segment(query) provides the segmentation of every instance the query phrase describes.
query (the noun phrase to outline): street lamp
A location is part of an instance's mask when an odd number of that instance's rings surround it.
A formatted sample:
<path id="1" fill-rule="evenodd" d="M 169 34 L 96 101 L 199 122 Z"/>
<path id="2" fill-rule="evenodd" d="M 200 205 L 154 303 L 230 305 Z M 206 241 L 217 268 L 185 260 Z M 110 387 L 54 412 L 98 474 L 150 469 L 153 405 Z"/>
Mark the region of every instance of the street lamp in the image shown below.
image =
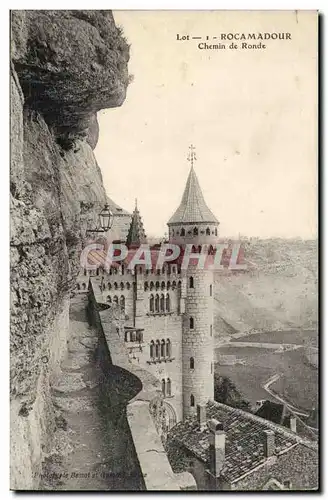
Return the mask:
<path id="1" fill-rule="evenodd" d="M 100 227 L 94 229 L 86 230 L 86 233 L 100 233 L 107 232 L 112 227 L 113 221 L 114 216 L 110 209 L 108 204 L 106 203 L 104 207 L 101 211 L 98 216 L 99 217 Z"/>

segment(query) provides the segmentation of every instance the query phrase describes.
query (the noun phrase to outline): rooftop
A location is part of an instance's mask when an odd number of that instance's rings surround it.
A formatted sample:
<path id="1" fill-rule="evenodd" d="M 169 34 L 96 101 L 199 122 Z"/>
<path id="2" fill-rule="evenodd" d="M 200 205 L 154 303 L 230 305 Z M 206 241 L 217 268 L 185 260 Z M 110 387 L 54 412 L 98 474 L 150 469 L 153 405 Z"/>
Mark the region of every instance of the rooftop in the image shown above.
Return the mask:
<path id="1" fill-rule="evenodd" d="M 265 420 L 250 413 L 212 401 L 207 404 L 206 413 L 207 420 L 214 418 L 221 422 L 226 435 L 225 461 L 222 471 L 222 476 L 229 482 L 235 481 L 266 461 L 264 450 L 264 430 L 273 430 L 275 434 L 275 455 L 281 455 L 299 444 L 306 444 L 311 448 L 316 448 L 315 444 L 300 437 L 284 427 Z M 205 463 L 209 463 L 209 440 L 210 432 L 207 426 L 200 431 L 196 417 L 190 417 L 174 427 L 169 435 L 169 441 L 178 443 Z"/>
<path id="2" fill-rule="evenodd" d="M 168 224 L 193 223 L 214 223 L 218 224 L 219 222 L 208 207 L 204 199 L 196 174 L 192 165 L 180 205 L 168 222 Z"/>

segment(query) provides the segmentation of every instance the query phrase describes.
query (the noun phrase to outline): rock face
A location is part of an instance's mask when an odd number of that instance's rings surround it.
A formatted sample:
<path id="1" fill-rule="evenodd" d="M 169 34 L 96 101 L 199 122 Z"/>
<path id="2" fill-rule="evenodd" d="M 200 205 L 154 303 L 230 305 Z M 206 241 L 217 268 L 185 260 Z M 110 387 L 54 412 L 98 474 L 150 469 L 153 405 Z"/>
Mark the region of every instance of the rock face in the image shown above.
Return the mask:
<path id="1" fill-rule="evenodd" d="M 128 80 L 128 46 L 115 24 L 110 11 L 12 11 L 11 82 L 11 174 L 10 179 L 11 201 L 11 427 L 12 439 L 11 462 L 11 488 L 37 488 L 40 465 L 51 442 L 51 436 L 56 424 L 49 391 L 52 379 L 59 370 L 67 345 L 69 296 L 79 269 L 79 256 L 82 246 L 81 202 L 106 202 L 101 173 L 92 151 L 97 142 L 98 130 L 96 114 L 100 109 L 119 106 L 124 102 Z"/>

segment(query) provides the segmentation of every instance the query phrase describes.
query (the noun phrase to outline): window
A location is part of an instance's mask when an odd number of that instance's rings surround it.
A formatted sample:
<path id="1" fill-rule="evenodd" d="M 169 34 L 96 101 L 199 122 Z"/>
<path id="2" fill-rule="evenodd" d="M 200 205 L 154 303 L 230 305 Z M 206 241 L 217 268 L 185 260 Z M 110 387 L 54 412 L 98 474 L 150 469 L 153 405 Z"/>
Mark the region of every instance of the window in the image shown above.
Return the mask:
<path id="1" fill-rule="evenodd" d="M 77 284 L 77 290 L 80 290 L 81 288 L 80 284 L 78 282 Z"/>
<path id="2" fill-rule="evenodd" d="M 185 236 L 185 230 L 186 229 L 182 228 L 180 234 L 181 236 Z"/>
<path id="3" fill-rule="evenodd" d="M 150 305 L 149 303 L 150 312 L 154 312 L 154 297 L 152 293 L 150 296 Z"/>
<path id="4" fill-rule="evenodd" d="M 110 289 L 112 288 L 111 283 L 108 283 L 108 290 L 112 290 Z"/>
<path id="5" fill-rule="evenodd" d="M 99 276 L 99 266 L 96 270 L 96 275 Z"/>
<path id="6" fill-rule="evenodd" d="M 160 284 L 158 280 L 155 285 L 157 291 L 160 287 Z"/>
<path id="7" fill-rule="evenodd" d="M 127 290 L 131 289 L 130 288 L 130 283 L 127 282 L 126 285 Z"/>
<path id="8" fill-rule="evenodd" d="M 124 290 L 124 283 L 122 282 L 121 281 L 120 286 L 121 290 Z"/>
<path id="9" fill-rule="evenodd" d="M 151 280 L 150 285 L 150 290 L 152 291 L 154 287 L 154 284 Z"/>
<path id="10" fill-rule="evenodd" d="M 170 358 L 171 356 L 171 344 L 170 339 L 167 339 L 166 344 L 166 357 Z"/>
<path id="11" fill-rule="evenodd" d="M 210 229 L 208 226 L 206 229 L 206 235 L 210 235 L 211 233 L 210 234 Z"/>
<path id="12" fill-rule="evenodd" d="M 213 334 L 213 326 L 211 323 L 210 328 L 210 335 L 212 338 Z"/>
<path id="13" fill-rule="evenodd" d="M 160 311 L 163 312 L 165 311 L 165 299 L 164 294 L 161 294 L 160 301 Z"/>
<path id="14" fill-rule="evenodd" d="M 120 299 L 120 306 L 122 311 L 126 310 L 125 309 L 125 297 L 122 295 Z"/>
<path id="15" fill-rule="evenodd" d="M 148 289 L 148 282 L 145 282 L 144 285 L 144 291 L 147 291 Z"/>
<path id="16" fill-rule="evenodd" d="M 169 312 L 170 312 L 170 297 L 168 293 L 166 295 L 166 311 Z"/>
<path id="17" fill-rule="evenodd" d="M 215 236 L 219 235 L 218 234 L 217 228 L 215 228 Z"/>
<path id="18" fill-rule="evenodd" d="M 192 356 L 190 359 L 190 369 L 194 369 L 194 359 Z"/>
<path id="19" fill-rule="evenodd" d="M 213 285 L 211 283 L 210 288 L 210 296 L 212 296 L 213 289 Z"/>
<path id="20" fill-rule="evenodd" d="M 107 303 L 111 303 L 112 301 L 111 302 L 111 297 L 109 296 L 107 296 Z"/>
<path id="21" fill-rule="evenodd" d="M 118 285 L 115 281 L 114 285 L 114 289 L 117 290 L 118 289 Z"/>
<path id="22" fill-rule="evenodd" d="M 190 399 L 190 406 L 193 407 L 195 406 L 195 400 L 194 395 L 191 394 Z"/>
<path id="23" fill-rule="evenodd" d="M 170 378 L 167 379 L 166 390 L 166 394 L 167 396 L 171 396 L 171 382 Z"/>
<path id="24" fill-rule="evenodd" d="M 189 327 L 191 330 L 194 329 L 194 319 L 195 318 L 191 317 L 189 319 Z"/>
<path id="25" fill-rule="evenodd" d="M 160 349 L 160 353 L 162 358 L 166 357 L 165 356 L 165 341 L 166 340 L 162 339 Z"/>
<path id="26" fill-rule="evenodd" d="M 86 283 L 82 283 L 82 289 L 85 290 L 86 290 Z"/>
<path id="27" fill-rule="evenodd" d="M 156 342 L 155 350 L 155 354 L 156 358 L 157 358 L 161 357 L 159 356 L 160 352 L 160 343 L 158 339 Z"/>
<path id="28" fill-rule="evenodd" d="M 125 270 L 125 268 L 123 264 L 121 267 L 122 276 L 123 274 L 124 276 Z"/>
<path id="29" fill-rule="evenodd" d="M 155 347 L 153 339 L 150 344 L 150 358 L 153 359 L 155 354 Z"/>
<path id="30" fill-rule="evenodd" d="M 155 301 L 155 312 L 159 312 L 159 296 L 160 295 L 156 294 Z"/>
<path id="31" fill-rule="evenodd" d="M 213 374 L 213 364 L 211 361 L 211 374 Z"/>
<path id="32" fill-rule="evenodd" d="M 194 288 L 194 278 L 191 276 L 189 279 L 189 288 Z"/>
<path id="33" fill-rule="evenodd" d="M 114 304 L 118 305 L 118 297 L 116 296 L 114 296 L 113 300 Z"/>
<path id="34" fill-rule="evenodd" d="M 165 283 L 163 280 L 161 283 L 161 289 L 164 290 L 165 288 Z"/>
<path id="35" fill-rule="evenodd" d="M 84 269 L 84 276 L 87 276 L 87 271 L 88 270 Z"/>
<path id="36" fill-rule="evenodd" d="M 196 226 L 193 230 L 193 234 L 196 235 L 198 235 L 198 229 Z"/>
<path id="37" fill-rule="evenodd" d="M 162 379 L 162 392 L 165 398 L 166 392 L 166 386 L 165 379 Z"/>

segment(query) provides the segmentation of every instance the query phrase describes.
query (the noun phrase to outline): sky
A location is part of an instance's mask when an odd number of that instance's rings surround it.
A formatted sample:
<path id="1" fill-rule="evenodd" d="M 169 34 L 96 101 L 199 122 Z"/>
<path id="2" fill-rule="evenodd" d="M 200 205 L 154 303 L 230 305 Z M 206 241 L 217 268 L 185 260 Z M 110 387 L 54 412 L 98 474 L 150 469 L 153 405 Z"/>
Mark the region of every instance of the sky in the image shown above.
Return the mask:
<path id="1" fill-rule="evenodd" d="M 207 204 L 219 220 L 221 236 L 293 237 L 312 238 L 317 234 L 317 20 L 315 11 L 274 11 L 114 11 L 116 24 L 121 25 L 130 45 L 129 73 L 135 76 L 128 88 L 126 100 L 121 107 L 98 112 L 100 132 L 95 154 L 102 172 L 107 195 L 128 211 L 133 211 L 136 197 L 147 235 L 160 236 L 167 232 L 166 223 L 180 203 L 190 166 L 187 160 L 188 148 L 191 143 L 196 147 L 195 169 Z M 199 50 L 198 45 L 207 36 L 219 36 L 223 33 L 254 33 L 291 33 L 291 40 L 276 40 L 262 41 L 267 49 L 228 49 L 231 42 L 226 42 L 226 50 Z M 202 36 L 202 40 L 177 40 L 177 35 Z"/>

